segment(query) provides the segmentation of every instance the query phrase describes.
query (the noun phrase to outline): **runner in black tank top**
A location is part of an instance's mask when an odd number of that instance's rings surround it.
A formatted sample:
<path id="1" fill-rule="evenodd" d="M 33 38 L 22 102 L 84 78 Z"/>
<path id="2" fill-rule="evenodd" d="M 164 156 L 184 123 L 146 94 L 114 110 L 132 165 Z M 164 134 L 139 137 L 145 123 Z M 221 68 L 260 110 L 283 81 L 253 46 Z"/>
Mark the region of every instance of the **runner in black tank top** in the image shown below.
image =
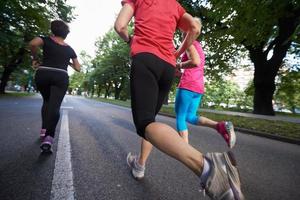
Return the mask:
<path id="1" fill-rule="evenodd" d="M 56 126 L 60 117 L 60 107 L 68 87 L 69 81 L 67 70 L 68 65 L 71 65 L 76 71 L 80 71 L 80 65 L 77 59 L 77 56 L 74 50 L 68 45 L 64 41 L 69 32 L 68 25 L 62 21 L 56 20 L 51 23 L 51 30 L 54 36 L 46 37 L 36 37 L 29 43 L 32 57 L 32 65 L 37 71 L 35 75 L 35 80 L 37 88 L 40 92 L 43 98 L 43 104 L 41 109 L 42 121 L 42 127 L 40 133 L 41 141 L 42 139 L 41 146 L 42 152 L 52 152 L 52 146 L 54 138 Z M 40 64 L 37 57 L 37 49 L 42 46 L 43 52 L 42 62 Z M 72 63 L 70 63 L 70 59 L 72 59 Z"/>

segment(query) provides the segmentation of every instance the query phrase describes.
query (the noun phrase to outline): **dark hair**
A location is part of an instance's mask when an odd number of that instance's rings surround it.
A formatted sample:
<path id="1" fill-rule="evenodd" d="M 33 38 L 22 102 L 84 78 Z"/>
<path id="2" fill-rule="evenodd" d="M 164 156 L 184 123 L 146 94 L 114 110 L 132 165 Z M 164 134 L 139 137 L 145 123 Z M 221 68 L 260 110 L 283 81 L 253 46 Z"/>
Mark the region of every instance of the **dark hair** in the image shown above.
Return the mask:
<path id="1" fill-rule="evenodd" d="M 67 36 L 69 32 L 69 28 L 67 24 L 64 21 L 60 20 L 55 20 L 51 22 L 51 29 L 52 33 L 56 36 L 61 37 L 65 39 Z"/>

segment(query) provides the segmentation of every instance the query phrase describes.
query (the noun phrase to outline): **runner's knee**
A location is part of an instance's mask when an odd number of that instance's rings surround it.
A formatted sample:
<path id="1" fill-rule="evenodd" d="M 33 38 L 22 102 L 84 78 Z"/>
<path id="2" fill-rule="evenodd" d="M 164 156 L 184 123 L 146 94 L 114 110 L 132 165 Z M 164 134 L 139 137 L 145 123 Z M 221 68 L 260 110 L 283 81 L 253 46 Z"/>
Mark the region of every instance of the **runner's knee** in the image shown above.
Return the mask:
<path id="1" fill-rule="evenodd" d="M 139 120 L 135 120 L 135 125 L 137 133 L 140 137 L 142 137 L 147 140 L 145 137 L 145 130 L 148 125 L 154 122 L 155 122 L 154 118 L 152 119 L 147 119 Z"/>
<path id="2" fill-rule="evenodd" d="M 186 120 L 188 122 L 191 124 L 196 125 L 198 124 L 198 116 L 196 115 L 187 115 Z"/>

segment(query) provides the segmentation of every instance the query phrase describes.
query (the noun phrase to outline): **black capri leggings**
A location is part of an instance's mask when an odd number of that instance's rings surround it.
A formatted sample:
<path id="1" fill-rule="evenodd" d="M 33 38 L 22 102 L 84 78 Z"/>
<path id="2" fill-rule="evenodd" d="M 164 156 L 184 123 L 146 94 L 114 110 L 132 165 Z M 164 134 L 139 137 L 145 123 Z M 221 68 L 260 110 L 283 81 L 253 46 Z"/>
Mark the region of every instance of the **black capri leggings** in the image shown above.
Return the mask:
<path id="1" fill-rule="evenodd" d="M 35 78 L 36 85 L 41 94 L 43 98 L 43 103 L 41 111 L 42 119 L 42 128 L 46 130 L 46 135 L 50 135 L 50 136 L 54 137 L 55 133 L 56 126 L 59 120 L 60 116 L 60 107 L 68 87 L 69 79 L 67 72 L 52 70 L 43 69 L 39 69 L 36 73 Z"/>
<path id="2" fill-rule="evenodd" d="M 155 117 L 159 111 L 170 90 L 175 71 L 175 67 L 167 62 L 154 55 L 150 53 L 140 53 L 132 57 L 132 63 L 130 77 L 131 99 L 131 104 L 134 123 L 138 134 L 145 139 L 145 129 L 147 125 L 155 121 Z"/>

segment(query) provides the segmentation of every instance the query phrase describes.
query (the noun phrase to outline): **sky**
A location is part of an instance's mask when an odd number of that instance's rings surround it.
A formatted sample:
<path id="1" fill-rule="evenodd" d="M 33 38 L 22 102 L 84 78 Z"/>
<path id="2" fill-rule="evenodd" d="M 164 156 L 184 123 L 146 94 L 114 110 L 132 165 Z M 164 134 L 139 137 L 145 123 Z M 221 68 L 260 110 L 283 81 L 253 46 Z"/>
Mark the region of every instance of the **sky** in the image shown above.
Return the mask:
<path id="1" fill-rule="evenodd" d="M 66 3 L 75 7 L 75 12 L 76 18 L 70 24 L 69 22 L 70 32 L 66 40 L 66 41 L 75 51 L 78 56 L 80 52 L 84 50 L 89 55 L 93 57 L 95 54 L 95 48 L 94 44 L 98 37 L 102 36 L 112 28 L 115 20 L 118 13 L 121 8 L 121 0 L 68 0 Z"/>

